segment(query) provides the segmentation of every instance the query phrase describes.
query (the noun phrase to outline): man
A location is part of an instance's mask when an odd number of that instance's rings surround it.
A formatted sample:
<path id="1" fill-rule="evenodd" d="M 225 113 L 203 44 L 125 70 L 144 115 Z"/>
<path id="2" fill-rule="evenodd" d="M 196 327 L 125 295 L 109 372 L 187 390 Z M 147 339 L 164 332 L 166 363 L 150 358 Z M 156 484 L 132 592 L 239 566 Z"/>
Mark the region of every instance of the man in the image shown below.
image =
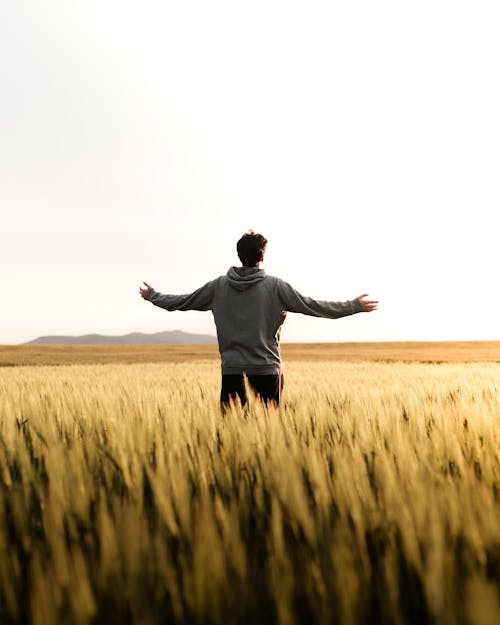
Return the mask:
<path id="1" fill-rule="evenodd" d="M 222 407 L 226 407 L 232 399 L 239 399 L 244 406 L 247 400 L 244 381 L 245 375 L 250 386 L 263 401 L 279 404 L 283 385 L 282 365 L 279 342 L 281 327 L 288 311 L 318 317 L 337 318 L 363 312 L 369 312 L 377 309 L 377 302 L 368 300 L 366 293 L 353 300 L 344 302 L 317 301 L 302 295 L 281 279 L 267 275 L 260 267 L 268 242 L 262 235 L 249 231 L 237 242 L 237 251 L 242 267 L 230 267 L 226 275 L 218 277 L 190 294 L 182 295 L 170 295 L 158 293 L 146 281 L 140 289 L 140 295 L 155 305 L 170 311 L 179 310 L 212 311 L 216 326 L 222 366 L 222 385 L 220 399 Z"/>

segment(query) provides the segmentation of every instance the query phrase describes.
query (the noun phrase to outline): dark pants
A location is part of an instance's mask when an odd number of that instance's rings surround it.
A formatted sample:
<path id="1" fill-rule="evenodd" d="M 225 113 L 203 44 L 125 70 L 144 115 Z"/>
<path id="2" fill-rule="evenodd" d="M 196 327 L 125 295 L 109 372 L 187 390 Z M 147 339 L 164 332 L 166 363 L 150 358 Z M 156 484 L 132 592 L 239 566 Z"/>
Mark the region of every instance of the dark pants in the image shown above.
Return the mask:
<path id="1" fill-rule="evenodd" d="M 271 375 L 250 375 L 246 376 L 249 385 L 259 398 L 267 404 L 268 402 L 279 406 L 284 380 L 282 374 L 275 374 Z M 247 404 L 247 398 L 244 381 L 244 374 L 227 374 L 222 376 L 222 383 L 220 401 L 222 406 L 227 406 L 231 400 L 239 399 L 242 405 Z"/>

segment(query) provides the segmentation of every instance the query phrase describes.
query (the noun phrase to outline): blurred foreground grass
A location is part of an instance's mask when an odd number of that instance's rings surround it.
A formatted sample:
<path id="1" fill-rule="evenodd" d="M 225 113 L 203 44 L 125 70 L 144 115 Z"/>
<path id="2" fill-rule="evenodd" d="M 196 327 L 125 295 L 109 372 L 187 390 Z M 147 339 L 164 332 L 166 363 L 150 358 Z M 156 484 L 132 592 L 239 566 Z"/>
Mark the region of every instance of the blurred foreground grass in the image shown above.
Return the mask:
<path id="1" fill-rule="evenodd" d="M 266 410 L 254 400 L 245 414 L 236 408 L 223 419 L 218 408 L 219 372 L 215 362 L 2 368 L 0 382 L 0 624 L 217 624 L 290 623 L 496 625 L 500 622 L 500 364 L 423 364 L 302 361 L 291 358 L 286 371 L 284 404 L 281 410 Z"/>

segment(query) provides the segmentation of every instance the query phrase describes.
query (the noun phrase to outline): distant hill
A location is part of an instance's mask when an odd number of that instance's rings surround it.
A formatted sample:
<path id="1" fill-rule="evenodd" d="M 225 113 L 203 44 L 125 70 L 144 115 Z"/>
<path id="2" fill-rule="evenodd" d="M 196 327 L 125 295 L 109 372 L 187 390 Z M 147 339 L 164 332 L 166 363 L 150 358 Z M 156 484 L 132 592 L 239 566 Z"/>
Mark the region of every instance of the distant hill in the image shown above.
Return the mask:
<path id="1" fill-rule="evenodd" d="M 94 334 L 75 336 L 55 335 L 38 337 L 26 344 L 76 344 L 80 345 L 85 344 L 128 344 L 132 345 L 141 344 L 212 344 L 217 342 L 216 336 L 211 335 L 188 333 L 178 330 L 174 330 L 148 334 L 137 332 L 119 336 L 113 336 Z"/>

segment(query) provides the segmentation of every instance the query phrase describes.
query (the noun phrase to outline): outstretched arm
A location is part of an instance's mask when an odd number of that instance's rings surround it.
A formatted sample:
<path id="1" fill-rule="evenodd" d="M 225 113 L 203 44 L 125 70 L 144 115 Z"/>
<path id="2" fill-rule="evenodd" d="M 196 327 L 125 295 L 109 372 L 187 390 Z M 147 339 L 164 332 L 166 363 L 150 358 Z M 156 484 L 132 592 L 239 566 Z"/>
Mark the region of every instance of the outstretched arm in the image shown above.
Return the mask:
<path id="1" fill-rule="evenodd" d="M 292 312 L 299 313 L 311 316 L 331 318 L 338 318 L 355 314 L 361 312 L 370 312 L 376 309 L 378 302 L 371 300 L 366 300 L 367 294 L 363 294 L 352 300 L 342 302 L 324 301 L 319 301 L 301 294 L 286 282 L 279 280 L 279 296 L 285 310 Z"/>
<path id="2" fill-rule="evenodd" d="M 141 297 L 157 306 L 165 309 L 169 311 L 182 310 L 182 311 L 191 310 L 206 311 L 211 309 L 214 295 L 216 280 L 208 283 L 190 294 L 180 295 L 163 294 L 158 292 L 150 285 L 144 281 L 144 287 L 139 287 L 139 292 Z"/>

